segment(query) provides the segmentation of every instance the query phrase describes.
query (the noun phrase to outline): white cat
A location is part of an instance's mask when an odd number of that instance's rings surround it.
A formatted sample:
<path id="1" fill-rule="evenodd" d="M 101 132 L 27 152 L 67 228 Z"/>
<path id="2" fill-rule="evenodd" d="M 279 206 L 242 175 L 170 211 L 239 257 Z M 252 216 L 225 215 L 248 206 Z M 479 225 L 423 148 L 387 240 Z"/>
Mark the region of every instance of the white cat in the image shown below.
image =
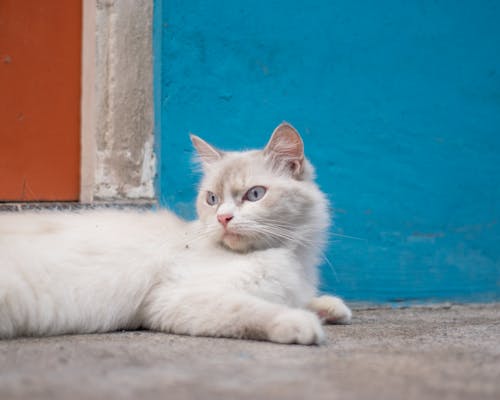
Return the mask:
<path id="1" fill-rule="evenodd" d="M 347 323 L 352 314 L 340 298 L 328 296 L 316 297 L 317 269 L 329 224 L 327 200 L 314 182 L 313 168 L 304 157 L 302 139 L 291 125 L 284 123 L 277 127 L 264 150 L 237 152 L 221 152 L 196 136 L 191 136 L 204 170 L 197 201 L 198 220 L 187 223 L 168 211 L 146 212 L 109 210 L 78 212 L 32 212 L 0 214 L 0 338 L 98 332 L 142 328 L 180 334 L 259 339 L 282 343 L 319 344 L 325 339 L 320 322 Z"/>

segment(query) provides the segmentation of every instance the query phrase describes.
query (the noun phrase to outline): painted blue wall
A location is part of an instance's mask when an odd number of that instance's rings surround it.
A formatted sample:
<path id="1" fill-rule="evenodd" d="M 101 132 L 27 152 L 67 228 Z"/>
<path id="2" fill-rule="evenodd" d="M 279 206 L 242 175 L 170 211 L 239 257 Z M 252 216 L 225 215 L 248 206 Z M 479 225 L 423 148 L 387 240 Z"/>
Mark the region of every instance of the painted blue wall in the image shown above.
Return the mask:
<path id="1" fill-rule="evenodd" d="M 188 132 L 194 132 L 221 148 L 236 149 L 264 146 L 274 126 L 286 119 L 302 132 L 308 155 L 317 168 L 321 187 L 327 192 L 336 211 L 336 233 L 357 236 L 360 240 L 332 236 L 328 257 L 336 270 L 323 265 L 324 291 L 334 291 L 349 299 L 375 301 L 448 300 L 500 300 L 500 2 L 492 1 L 399 1 L 363 2 L 322 0 L 306 2 L 296 0 L 238 1 L 155 0 L 155 91 L 159 164 L 158 189 L 160 201 L 186 217 L 191 217 L 197 177 L 192 172 Z"/>

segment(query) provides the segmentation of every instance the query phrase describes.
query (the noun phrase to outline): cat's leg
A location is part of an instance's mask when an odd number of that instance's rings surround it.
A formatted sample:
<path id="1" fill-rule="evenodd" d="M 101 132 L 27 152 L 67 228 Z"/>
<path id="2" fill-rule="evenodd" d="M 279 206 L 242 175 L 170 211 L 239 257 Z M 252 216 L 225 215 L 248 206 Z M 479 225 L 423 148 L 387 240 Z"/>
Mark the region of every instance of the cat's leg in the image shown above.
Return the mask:
<path id="1" fill-rule="evenodd" d="M 351 311 L 343 301 L 341 298 L 325 295 L 323 296 L 317 297 L 311 300 L 307 307 L 310 310 L 316 313 L 323 322 L 329 324 L 346 324 L 350 323 L 352 315 Z"/>
<path id="2" fill-rule="evenodd" d="M 197 336 L 229 337 L 262 340 L 267 340 L 280 343 L 319 344 L 324 341 L 324 334 L 318 317 L 310 311 L 291 308 L 242 293 L 191 291 L 183 291 L 164 293 L 152 294 L 146 303 L 143 310 L 144 327 L 151 329 L 173 333 Z"/>

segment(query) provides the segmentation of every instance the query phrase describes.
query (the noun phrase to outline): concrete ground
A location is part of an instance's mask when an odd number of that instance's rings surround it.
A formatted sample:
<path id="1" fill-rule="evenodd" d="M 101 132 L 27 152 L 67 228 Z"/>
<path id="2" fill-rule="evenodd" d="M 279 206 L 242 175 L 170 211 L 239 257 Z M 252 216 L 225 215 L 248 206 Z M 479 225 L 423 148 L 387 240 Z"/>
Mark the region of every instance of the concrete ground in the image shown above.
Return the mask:
<path id="1" fill-rule="evenodd" d="M 352 326 L 327 326 L 328 344 L 320 347 L 290 346 L 262 342 L 188 337 L 141 331 L 0 341 L 0 399 L 149 399 L 153 398 L 176 399 L 382 399 L 500 399 L 500 304 L 484 305 L 446 305 L 412 308 L 364 308 L 355 311 Z"/>

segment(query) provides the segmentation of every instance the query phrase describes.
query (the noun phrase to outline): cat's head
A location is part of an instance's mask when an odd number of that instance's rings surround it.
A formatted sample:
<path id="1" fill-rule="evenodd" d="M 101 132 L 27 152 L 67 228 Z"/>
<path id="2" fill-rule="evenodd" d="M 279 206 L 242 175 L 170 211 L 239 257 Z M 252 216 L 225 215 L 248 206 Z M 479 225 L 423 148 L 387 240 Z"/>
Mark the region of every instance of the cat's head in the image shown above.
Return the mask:
<path id="1" fill-rule="evenodd" d="M 191 134 L 191 139 L 196 150 L 204 172 L 196 203 L 198 215 L 208 235 L 229 249 L 240 252 L 283 246 L 322 246 L 325 232 L 329 224 L 326 198 L 314 182 L 314 169 L 305 157 L 302 139 L 296 130 L 288 123 L 282 123 L 276 128 L 264 149 L 238 152 L 227 152 L 219 150 L 198 137 Z"/>

